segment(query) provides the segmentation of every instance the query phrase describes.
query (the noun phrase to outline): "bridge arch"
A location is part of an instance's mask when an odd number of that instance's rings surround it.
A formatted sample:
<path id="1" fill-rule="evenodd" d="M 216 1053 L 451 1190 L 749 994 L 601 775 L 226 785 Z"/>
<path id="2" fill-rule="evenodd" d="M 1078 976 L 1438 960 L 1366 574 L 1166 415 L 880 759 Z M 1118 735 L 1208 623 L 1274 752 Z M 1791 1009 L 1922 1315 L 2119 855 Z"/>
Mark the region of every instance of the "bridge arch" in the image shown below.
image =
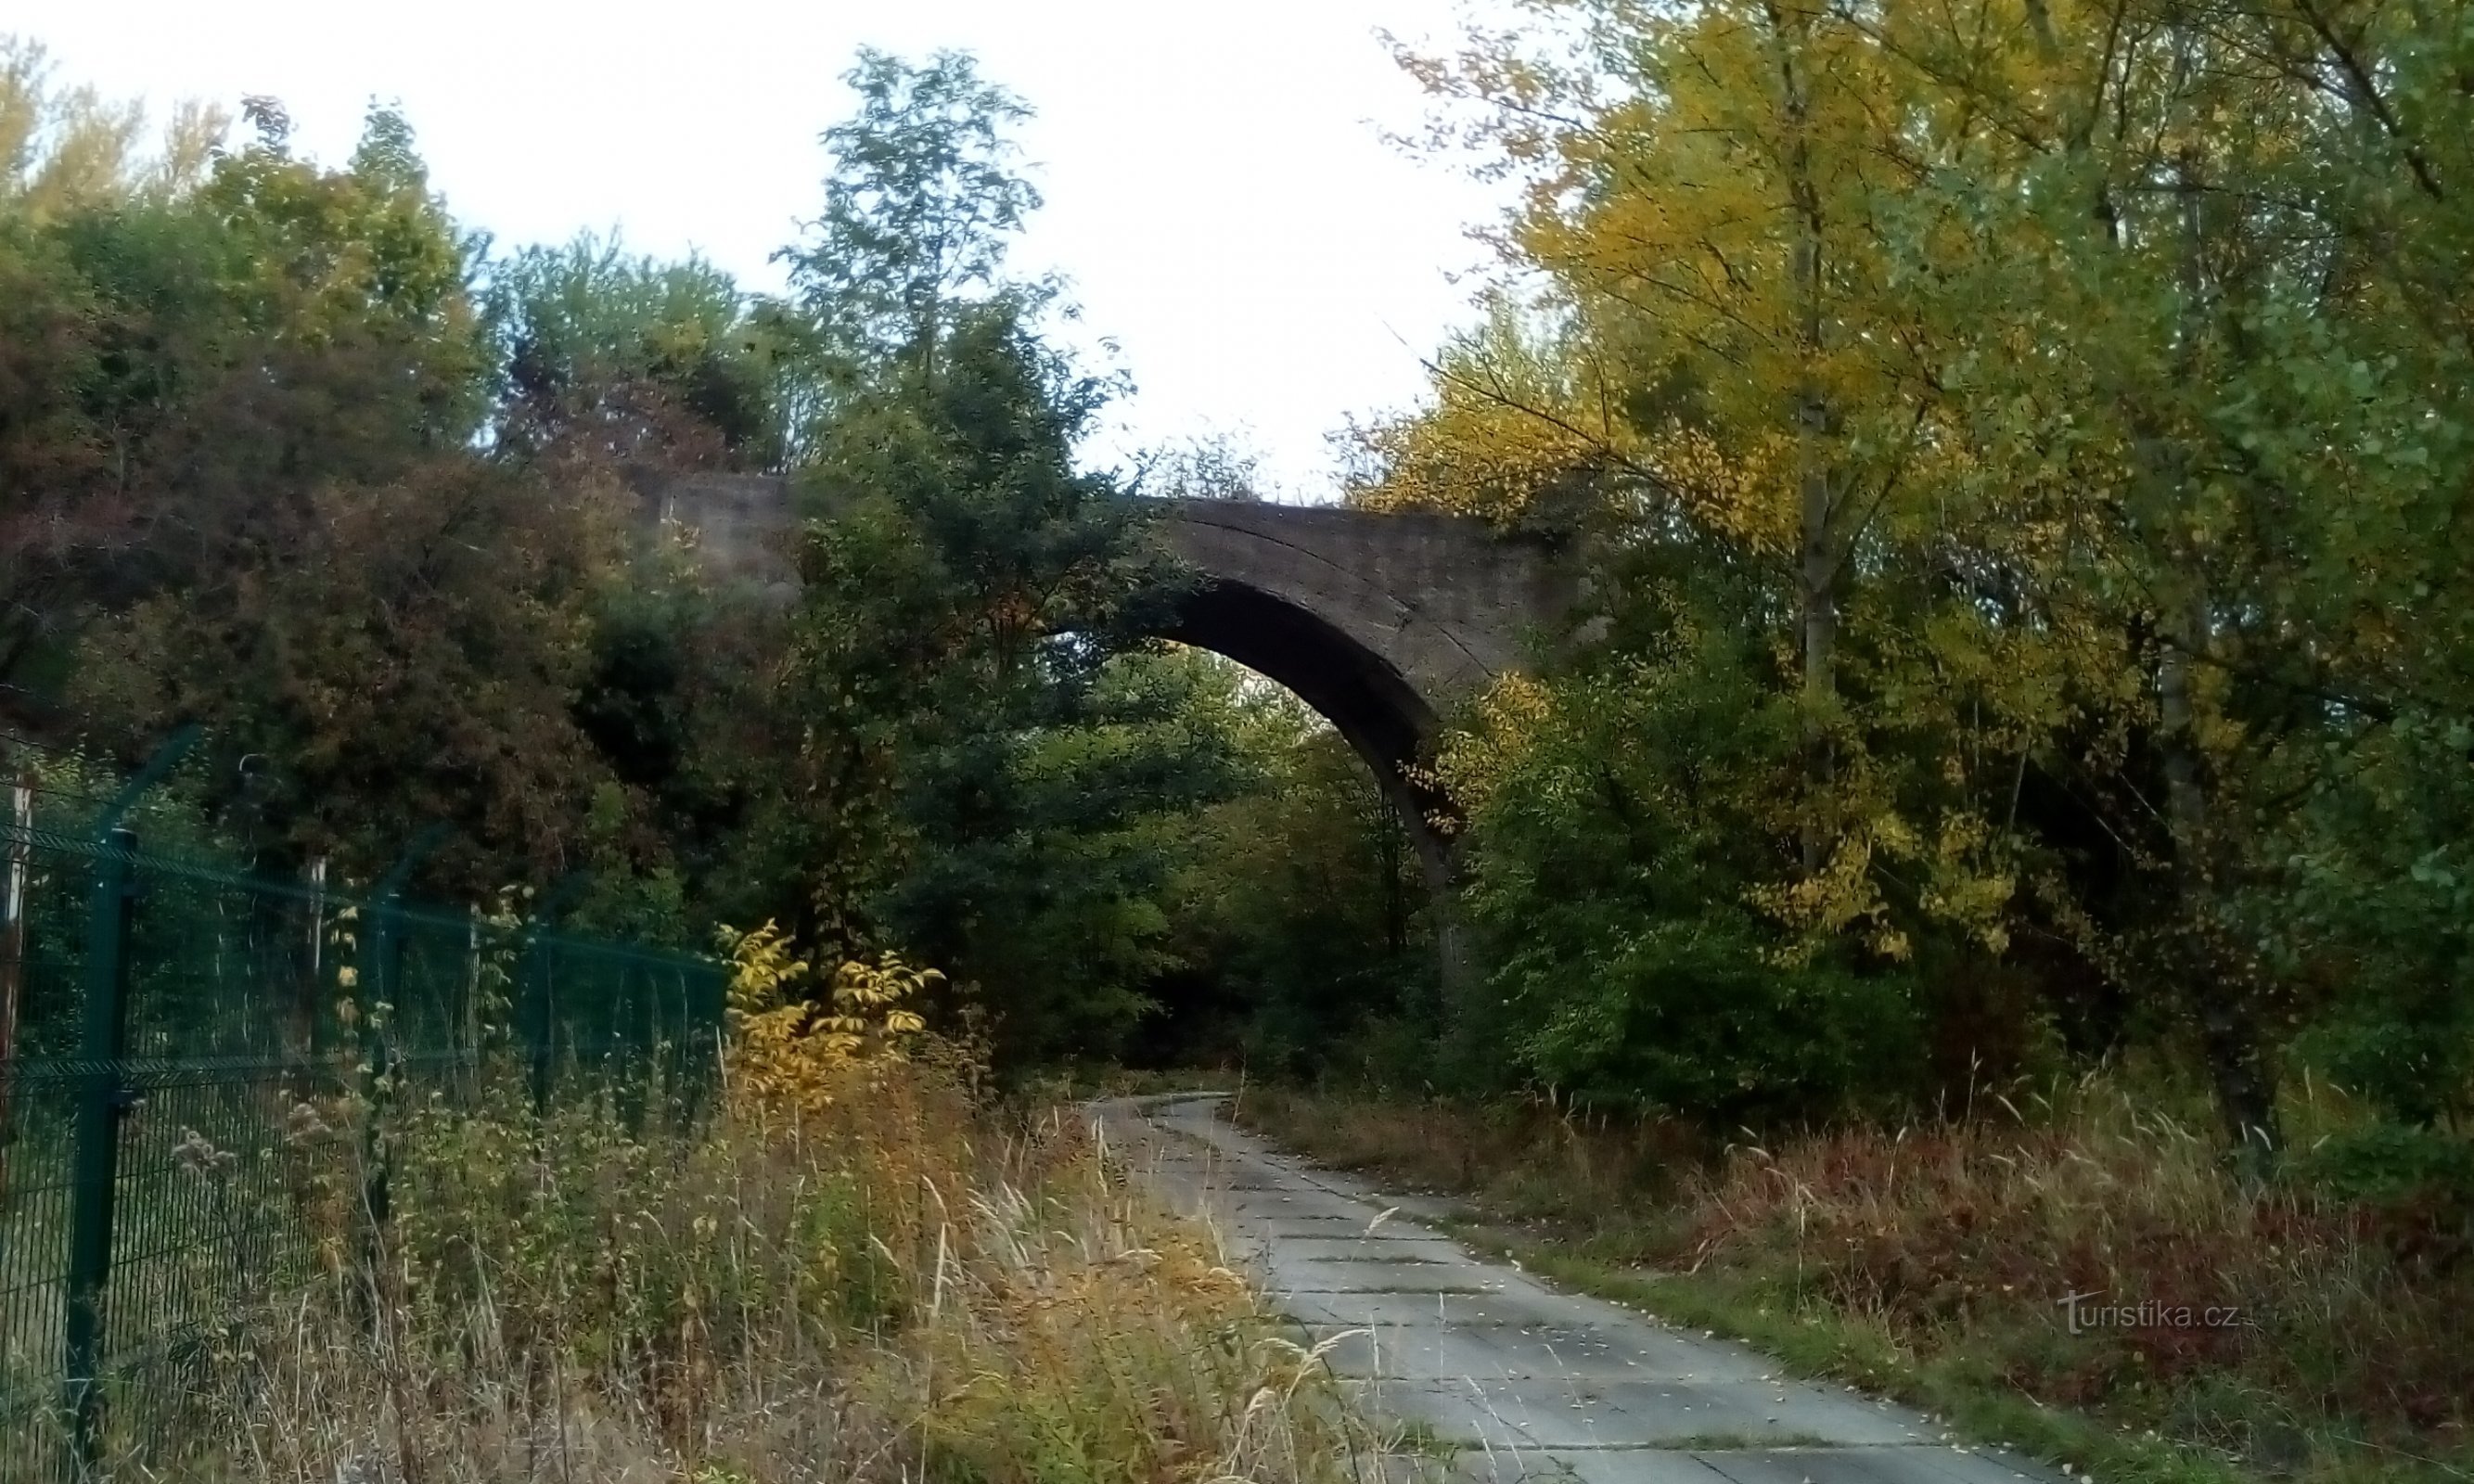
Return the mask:
<path id="1" fill-rule="evenodd" d="M 1448 840 L 1434 821 L 1450 814 L 1449 802 L 1419 780 L 1408 766 L 1424 758 L 1435 737 L 1438 720 L 1433 705 L 1379 654 L 1309 609 L 1242 582 L 1208 579 L 1180 602 L 1174 619 L 1157 636 L 1218 653 L 1283 686 L 1329 722 L 1369 766 L 1399 816 L 1431 885 L 1445 886 L 1451 875 Z"/>
<path id="2" fill-rule="evenodd" d="M 1453 876 L 1447 839 L 1433 821 L 1449 815 L 1449 803 L 1419 779 L 1415 765 L 1429 761 L 1442 717 L 1498 675 L 1526 667 L 1534 632 L 1551 628 L 1570 603 L 1552 552 L 1536 544 L 1506 540 L 1477 522 L 1429 514 L 1380 514 L 1341 507 L 1305 507 L 1230 500 L 1167 501 L 1158 536 L 1197 575 L 1198 583 L 1160 636 L 1217 652 L 1286 687 L 1332 724 L 1368 764 L 1402 819 L 1432 887 L 1446 891 Z"/>
<path id="3" fill-rule="evenodd" d="M 1536 639 L 1560 635 L 1579 590 L 1559 553 L 1543 544 L 1506 537 L 1474 520 L 1424 513 L 1383 514 L 1334 506 L 1294 506 L 1244 500 L 1165 500 L 1158 503 L 1157 538 L 1194 572 L 1198 584 L 1176 606 L 1158 636 L 1217 652 L 1286 687 L 1330 722 L 1369 765 L 1405 824 L 1432 888 L 1447 894 L 1452 879 L 1450 850 L 1432 821 L 1449 806 L 1417 778 L 1415 765 L 1429 760 L 1441 718 L 1498 675 L 1525 668 Z M 643 473 L 634 480 L 647 517 L 695 528 L 699 559 L 718 573 L 751 579 L 787 597 L 796 583 L 788 543 L 797 522 L 788 480 L 754 475 L 667 475 Z"/>

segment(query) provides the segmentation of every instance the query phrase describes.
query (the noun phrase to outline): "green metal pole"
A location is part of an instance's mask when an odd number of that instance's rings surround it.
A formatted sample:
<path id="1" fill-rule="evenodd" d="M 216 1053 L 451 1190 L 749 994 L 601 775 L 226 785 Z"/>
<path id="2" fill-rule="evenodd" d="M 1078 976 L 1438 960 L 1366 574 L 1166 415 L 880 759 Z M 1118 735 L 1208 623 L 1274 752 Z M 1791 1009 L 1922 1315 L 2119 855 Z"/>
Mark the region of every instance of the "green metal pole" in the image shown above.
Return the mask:
<path id="1" fill-rule="evenodd" d="M 691 984 L 689 967 L 683 963 L 673 965 L 670 976 L 675 992 L 674 1040 L 669 1057 L 674 1109 L 683 1129 L 692 1127 L 701 1112 L 699 1051 L 703 1040 L 696 993 Z"/>
<path id="2" fill-rule="evenodd" d="M 65 1402 L 80 1468 L 91 1470 L 100 1459 L 104 1347 L 121 1125 L 133 1097 L 124 1078 L 128 1017 L 129 950 L 135 885 L 136 836 L 120 822 L 144 792 L 162 778 L 197 740 L 200 728 L 190 723 L 166 739 L 90 825 L 96 870 L 89 912 L 81 1047 L 82 1074 L 75 1122 L 64 1345 Z"/>
<path id="3" fill-rule="evenodd" d="M 642 1136 L 646 1104 L 644 1082 L 653 1071 L 651 1017 L 647 1012 L 644 991 L 650 987 L 650 967 L 623 958 L 617 963 L 617 1011 L 613 1018 L 610 1064 L 618 1075 L 618 1101 L 622 1123 L 632 1136 Z"/>
<path id="4" fill-rule="evenodd" d="M 379 1129 L 392 1085 L 393 1065 L 388 1032 L 379 1022 L 395 992 L 392 971 L 400 968 L 396 901 L 389 896 L 372 898 L 370 935 L 362 961 L 367 966 L 360 976 L 363 1002 L 356 1007 L 367 1106 L 364 1147 L 364 1204 L 374 1230 L 389 1221 L 391 1197 L 387 1155 Z"/>
<path id="5" fill-rule="evenodd" d="M 520 1027 L 527 1061 L 530 1095 L 536 1113 L 546 1113 L 550 1096 L 553 1066 L 551 956 L 547 946 L 537 933 L 530 937 L 524 948 L 522 1001 Z"/>
<path id="6" fill-rule="evenodd" d="M 569 873 L 543 898 L 535 912 L 524 949 L 522 998 L 520 1027 L 527 1057 L 531 1097 L 537 1113 L 548 1110 L 555 1061 L 554 982 L 552 950 L 544 936 L 590 879 L 585 871 L 579 870 Z"/>
<path id="7" fill-rule="evenodd" d="M 299 991 L 295 1008 L 297 1053 L 305 1055 L 313 1066 L 319 1062 L 326 1051 L 325 1013 L 323 984 L 326 957 L 327 859 L 323 854 L 313 858 L 307 869 L 309 920 L 305 975 Z"/>
<path id="8" fill-rule="evenodd" d="M 373 890 L 370 900 L 373 918 L 362 978 L 366 1000 L 359 1018 L 368 1089 L 368 1108 L 364 1146 L 364 1204 L 370 1220 L 369 1250 L 375 1258 L 376 1231 L 391 1218 L 391 1196 L 388 1156 L 381 1134 L 382 1115 L 400 1069 L 390 1028 L 380 1025 L 380 1014 L 394 1015 L 400 991 L 402 954 L 400 912 L 402 891 L 413 872 L 448 834 L 445 823 L 432 823 L 417 835 Z"/>
<path id="9" fill-rule="evenodd" d="M 99 857 L 89 914 L 85 1013 L 81 1048 L 84 1076 L 76 1115 L 65 1344 L 66 1402 L 80 1464 L 90 1468 L 99 1460 L 105 1299 L 110 1265 L 120 1128 L 132 1097 L 121 1077 L 127 1029 L 128 949 L 133 893 L 131 859 L 137 842 L 133 831 L 114 829 Z"/>

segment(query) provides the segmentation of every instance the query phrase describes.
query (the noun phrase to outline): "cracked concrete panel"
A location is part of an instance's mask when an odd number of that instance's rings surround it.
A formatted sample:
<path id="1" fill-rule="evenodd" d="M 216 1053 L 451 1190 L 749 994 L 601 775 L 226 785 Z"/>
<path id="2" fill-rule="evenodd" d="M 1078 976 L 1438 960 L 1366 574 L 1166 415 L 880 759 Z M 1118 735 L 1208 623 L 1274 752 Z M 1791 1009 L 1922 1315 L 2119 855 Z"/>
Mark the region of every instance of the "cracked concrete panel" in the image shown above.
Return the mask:
<path id="1" fill-rule="evenodd" d="M 1322 1262 L 1306 1264 L 1273 1263 L 1262 1281 L 1265 1292 L 1281 1295 L 1434 1294 L 1483 1296 L 1494 1291 L 1494 1285 L 1481 1267 L 1459 1270 L 1440 1264 Z"/>
<path id="2" fill-rule="evenodd" d="M 1294 1263 L 1375 1261 L 1387 1262 L 1442 1263 L 1463 1268 L 1483 1269 L 1486 1265 L 1441 1233 L 1398 1230 L 1386 1227 L 1378 1236 L 1292 1236 L 1282 1241 L 1278 1255 L 1282 1261 Z"/>
<path id="3" fill-rule="evenodd" d="M 1550 1329 L 1590 1326 L 1599 1321 L 1585 1309 L 1557 1302 L 1563 1296 L 1507 1287 L 1495 1291 L 1424 1296 L 1403 1293 L 1313 1294 L 1317 1314 L 1298 1313 L 1298 1319 L 1310 1323 L 1335 1323 L 1346 1325 L 1498 1326 L 1519 1329 Z"/>
<path id="4" fill-rule="evenodd" d="M 1519 1329 L 1508 1326 L 1420 1326 L 1308 1331 L 1314 1343 L 1332 1342 L 1327 1362 L 1341 1374 L 1380 1375 L 1403 1378 L 1558 1379 L 1712 1382 L 1770 1380 L 1769 1373 L 1744 1358 L 1704 1351 L 1674 1337 L 1659 1336 L 1644 1343 L 1596 1327 Z"/>
<path id="5" fill-rule="evenodd" d="M 1302 1238 L 1316 1240 L 1352 1240 L 1364 1236 L 1367 1224 L 1348 1217 L 1325 1216 L 1267 1217 L 1251 1225 L 1246 1231 L 1247 1238 L 1254 1240 L 1283 1241 Z M 1383 1229 L 1388 1235 L 1392 1229 Z"/>
<path id="6" fill-rule="evenodd" d="M 1477 1396 L 1492 1422 L 1513 1429 L 1522 1443 L 1542 1448 L 1659 1447 L 1692 1450 L 1706 1448 L 1838 1444 L 1877 1447 L 1917 1444 L 1933 1435 L 1856 1402 L 1835 1406 L 1809 1399 L 1781 1400 L 1761 1383 L 1607 1380 L 1566 1377 L 1390 1382 L 1381 1393 L 1383 1406 L 1407 1408 L 1450 1437 L 1440 1417 L 1453 1404 Z"/>
<path id="7" fill-rule="evenodd" d="M 1250 1218 L 1294 1218 L 1303 1216 L 1319 1216 L 1357 1223 L 1361 1233 L 1375 1226 L 1381 1209 L 1322 1190 L 1293 1188 L 1287 1192 L 1238 1192 L 1225 1196 L 1224 1207 L 1241 1221 Z"/>
<path id="8" fill-rule="evenodd" d="M 1443 1260 L 1433 1252 L 1397 1256 L 1363 1257 L 1339 1253 L 1308 1257 L 1298 1254 L 1289 1243 L 1272 1243 L 1261 1270 L 1266 1288 L 1290 1292 L 1531 1294 L 1533 1289 L 1518 1276 L 1499 1267 L 1463 1257 L 1458 1261 Z M 1454 1251 L 1437 1244 L 1437 1251 Z"/>
<path id="9" fill-rule="evenodd" d="M 1725 1475 L 1690 1453 L 1653 1449 L 1578 1449 L 1556 1452 L 1534 1450 L 1505 1453 L 1490 1458 L 1471 1455 L 1460 1460 L 1463 1478 L 1493 1484 L 1730 1484 Z"/>
<path id="10" fill-rule="evenodd" d="M 1874 1448 L 1819 1448 L 1780 1451 L 1708 1451 L 1694 1455 L 1732 1484 L 2020 1484 L 2044 1477 L 1982 1453 L 1962 1451 L 1945 1446 Z"/>

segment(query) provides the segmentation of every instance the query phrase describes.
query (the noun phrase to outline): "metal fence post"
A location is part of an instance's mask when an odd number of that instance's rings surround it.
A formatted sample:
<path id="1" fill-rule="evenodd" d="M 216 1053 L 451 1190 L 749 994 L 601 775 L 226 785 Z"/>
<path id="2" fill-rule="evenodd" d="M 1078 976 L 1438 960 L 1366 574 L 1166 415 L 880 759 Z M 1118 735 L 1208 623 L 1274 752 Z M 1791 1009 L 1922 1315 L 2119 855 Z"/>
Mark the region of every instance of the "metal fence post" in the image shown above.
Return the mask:
<path id="1" fill-rule="evenodd" d="M 296 1051 L 315 1060 L 325 1049 L 322 1010 L 325 934 L 327 923 L 327 858 L 322 854 L 312 858 L 306 870 L 308 919 L 305 972 L 299 986 L 294 1007 Z"/>
<path id="2" fill-rule="evenodd" d="M 480 1021 L 481 981 L 481 913 L 477 905 L 467 904 L 467 937 L 464 972 L 460 979 L 453 1021 L 453 1034 L 460 1043 L 455 1052 L 459 1065 L 469 1056 L 475 1073 L 479 1065 L 479 1053 L 483 1037 Z"/>
<path id="3" fill-rule="evenodd" d="M 667 1061 L 672 1102 L 683 1126 L 693 1126 L 702 1107 L 700 1053 L 703 1041 L 699 997 L 691 985 L 688 965 L 681 963 L 672 965 L 669 978 L 675 990 L 674 1040 L 668 1049 Z"/>
<path id="4" fill-rule="evenodd" d="M 550 1099 L 555 1061 L 554 983 L 552 946 L 544 938 L 558 915 L 582 889 L 589 878 L 586 872 L 579 870 L 569 873 L 539 902 L 524 944 L 519 1029 L 527 1057 L 531 1096 L 536 1113 L 546 1112 Z"/>
<path id="5" fill-rule="evenodd" d="M 359 1017 L 369 1094 L 368 1123 L 365 1139 L 364 1204 L 370 1219 L 373 1254 L 376 1231 L 389 1220 L 391 1202 L 388 1156 L 380 1131 L 384 1105 L 390 1100 L 400 1067 L 385 1029 L 378 1023 L 381 1010 L 393 1014 L 400 989 L 402 959 L 401 894 L 413 872 L 448 833 L 444 823 L 432 823 L 415 838 L 371 893 L 371 934 L 363 977 L 366 1001 Z"/>
<path id="6" fill-rule="evenodd" d="M 17 1029 L 24 976 L 26 895 L 33 823 L 34 770 L 28 766 L 21 772 L 12 796 L 12 831 L 8 839 L 5 910 L 0 912 L 0 1212 L 6 1212 L 10 1200 L 10 1149 L 12 1139 L 12 1111 Z"/>
<path id="7" fill-rule="evenodd" d="M 379 1125 L 392 1089 L 389 1078 L 393 1071 L 385 1030 L 379 1023 L 394 991 L 390 971 L 399 965 L 395 897 L 374 895 L 370 900 L 362 950 L 355 1018 L 365 1101 L 363 1181 L 364 1208 L 372 1226 L 371 1250 L 375 1254 L 375 1230 L 389 1221 L 391 1198 L 387 1154 Z"/>
<path id="8" fill-rule="evenodd" d="M 67 1399 L 80 1459 L 91 1464 L 99 1442 L 101 1354 L 116 1187 L 120 1126 L 131 1098 L 120 1074 L 127 1031 L 128 945 L 133 894 L 131 857 L 137 843 L 133 832 L 117 827 L 98 860 L 89 918 L 81 1057 L 83 1076 L 76 1114 L 65 1339 Z"/>
<path id="9" fill-rule="evenodd" d="M 89 912 L 81 1049 L 81 1083 L 75 1116 L 64 1345 L 65 1399 L 79 1463 L 89 1470 L 98 1460 L 101 1443 L 103 1355 L 121 1124 L 133 1097 L 123 1077 L 128 1019 L 129 951 L 135 884 L 136 835 L 119 822 L 142 794 L 162 777 L 197 739 L 198 727 L 185 726 L 163 743 L 94 820 L 95 879 Z"/>
<path id="10" fill-rule="evenodd" d="M 511 1082 L 528 1073 L 546 1104 L 571 1057 L 594 1061 L 595 1086 L 643 1099 L 610 1078 L 657 1077 L 673 1034 L 711 1045 L 722 1003 L 718 966 L 681 955 L 564 937 L 553 927 L 581 878 L 560 882 L 518 933 L 408 900 L 405 884 L 437 832 L 416 843 L 368 898 L 312 867 L 304 885 L 142 852 L 138 834 L 160 850 L 156 827 L 123 817 L 178 756 L 179 742 L 159 753 L 86 829 L 28 831 L 23 802 L 13 831 L 0 796 L 0 988 L 12 946 L 30 950 L 14 1065 L 17 1117 L 25 1134 L 0 1180 L 40 1191 L 40 1204 L 0 1224 L 0 1326 L 11 1344 L 0 1373 L 0 1484 L 67 1484 L 124 1462 L 138 1472 L 177 1418 L 195 1360 L 327 1282 L 327 1179 L 353 1186 L 352 1118 L 326 1106 L 331 1093 L 362 1092 L 367 1210 L 352 1213 L 343 1300 L 360 1323 L 383 1324 L 406 1275 L 392 1271 L 388 1159 L 421 1132 L 395 1118 L 430 1078 L 433 1053 L 463 1067 L 487 1047 L 489 1087 L 521 1097 Z M 500 1054 L 501 1014 L 521 1013 L 526 1065 Z M 500 949 L 520 956 L 516 1005 L 501 1000 Z M 214 1169 L 245 1172 L 244 1180 L 191 1180 L 205 1135 Z M 324 989 L 297 996 L 305 894 L 307 982 Z M 360 930 L 353 945 L 327 937 L 340 916 Z M 341 1148 L 304 1136 L 341 1128 Z M 204 1133 L 167 1147 L 192 1122 Z"/>
<path id="11" fill-rule="evenodd" d="M 529 937 L 523 955 L 522 1009 L 520 1017 L 520 1034 L 524 1043 L 530 1097 L 537 1113 L 546 1112 L 549 1103 L 553 1070 L 551 1013 L 552 982 L 549 947 L 537 932 Z"/>

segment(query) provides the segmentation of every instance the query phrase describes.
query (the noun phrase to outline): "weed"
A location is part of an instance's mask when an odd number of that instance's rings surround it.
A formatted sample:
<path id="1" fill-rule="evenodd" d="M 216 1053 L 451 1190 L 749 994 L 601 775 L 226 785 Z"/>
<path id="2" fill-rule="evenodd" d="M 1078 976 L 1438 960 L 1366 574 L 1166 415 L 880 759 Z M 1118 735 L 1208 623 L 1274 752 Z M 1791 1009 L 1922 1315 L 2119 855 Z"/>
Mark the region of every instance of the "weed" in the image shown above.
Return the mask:
<path id="1" fill-rule="evenodd" d="M 1422 1419 L 1412 1419 L 1396 1423 L 1389 1440 L 1389 1451 L 1445 1461 L 1453 1459 L 1470 1447 L 1467 1443 L 1443 1437 L 1432 1423 Z"/>

